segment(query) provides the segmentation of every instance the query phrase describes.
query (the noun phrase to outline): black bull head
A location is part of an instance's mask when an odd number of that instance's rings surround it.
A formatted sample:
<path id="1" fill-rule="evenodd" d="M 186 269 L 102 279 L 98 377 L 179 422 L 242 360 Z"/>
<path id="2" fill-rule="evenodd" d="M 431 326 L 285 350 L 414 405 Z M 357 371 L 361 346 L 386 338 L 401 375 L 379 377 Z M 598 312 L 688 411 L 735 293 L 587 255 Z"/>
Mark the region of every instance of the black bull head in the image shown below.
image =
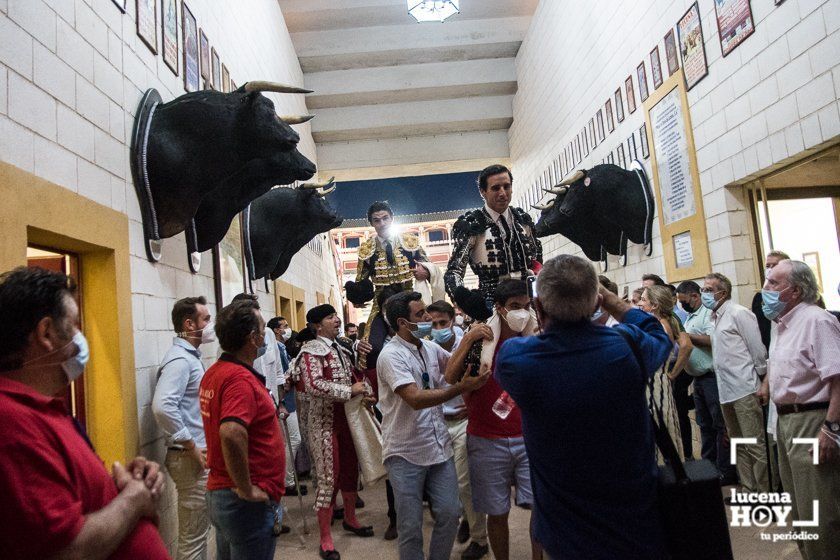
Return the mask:
<path id="1" fill-rule="evenodd" d="M 324 197 L 336 187 L 326 188 L 328 184 L 304 185 L 296 189 L 288 188 L 277 188 L 271 190 L 251 203 L 245 212 L 246 258 L 251 279 L 268 277 L 273 280 L 279 277 L 288 269 L 291 259 L 306 243 L 319 234 L 340 226 L 343 220 L 329 205 Z"/>
<path id="2" fill-rule="evenodd" d="M 185 94 L 165 104 L 153 89 L 147 92 L 139 108 L 132 141 L 132 167 L 135 185 L 141 205 L 147 239 L 161 239 L 171 237 L 187 229 L 192 219 L 196 222 L 194 245 L 203 251 L 219 242 L 236 214 L 275 185 L 308 179 L 315 174 L 315 165 L 297 151 L 299 136 L 289 125 L 308 121 L 310 116 L 281 117 L 275 114 L 273 102 L 259 92 L 304 93 L 310 91 L 271 82 L 249 82 L 234 92 L 224 93 L 207 90 Z"/>
<path id="3" fill-rule="evenodd" d="M 536 226 L 536 233 L 539 238 L 559 233 L 580 246 L 590 260 L 603 260 L 605 252 L 616 255 L 625 255 L 627 240 L 640 244 L 649 244 L 651 240 L 651 231 L 654 212 L 654 199 L 643 167 L 637 163 L 629 171 L 612 164 L 602 164 L 587 170 L 576 171 L 557 185 L 544 190 L 557 196 L 550 204 L 533 206 L 542 211 Z"/>

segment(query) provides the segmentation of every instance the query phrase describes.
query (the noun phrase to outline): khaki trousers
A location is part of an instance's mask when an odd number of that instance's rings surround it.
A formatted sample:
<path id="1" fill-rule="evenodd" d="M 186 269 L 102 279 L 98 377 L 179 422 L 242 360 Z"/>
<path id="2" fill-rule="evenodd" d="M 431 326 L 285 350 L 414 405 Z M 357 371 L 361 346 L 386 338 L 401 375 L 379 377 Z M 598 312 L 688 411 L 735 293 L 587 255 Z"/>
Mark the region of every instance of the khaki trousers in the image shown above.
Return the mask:
<path id="1" fill-rule="evenodd" d="M 767 456 L 765 445 L 766 433 L 762 409 L 757 398 L 753 393 L 735 401 L 727 403 L 721 405 L 725 424 L 730 438 L 756 438 L 757 444 L 737 444 L 736 468 L 742 485 L 747 492 L 769 492 L 769 486 Z"/>
<path id="2" fill-rule="evenodd" d="M 460 420 L 447 420 L 446 422 L 453 446 L 455 466 L 458 480 L 459 492 L 459 497 L 463 507 L 465 516 L 469 525 L 471 540 L 483 546 L 487 544 L 487 536 L 486 515 L 478 513 L 473 509 L 471 491 L 467 453 L 467 419 Z"/>
<path id="3" fill-rule="evenodd" d="M 178 537 L 177 560 L 205 560 L 207 556 L 207 541 L 210 525 L 205 498 L 207 479 L 209 471 L 201 470 L 188 452 L 168 449 L 165 460 L 165 465 L 176 486 L 178 497 Z"/>
<path id="4" fill-rule="evenodd" d="M 822 560 L 837 557 L 840 552 L 840 465 L 813 465 L 813 447 L 808 444 L 793 444 L 793 438 L 817 438 L 826 416 L 826 410 L 813 410 L 779 416 L 777 431 L 780 473 L 784 490 L 792 495 L 792 518 L 808 521 L 814 518 L 814 501 L 818 501 L 819 515 L 819 527 L 794 527 L 794 531 L 818 532 L 819 540 L 797 541 L 804 560 Z"/>

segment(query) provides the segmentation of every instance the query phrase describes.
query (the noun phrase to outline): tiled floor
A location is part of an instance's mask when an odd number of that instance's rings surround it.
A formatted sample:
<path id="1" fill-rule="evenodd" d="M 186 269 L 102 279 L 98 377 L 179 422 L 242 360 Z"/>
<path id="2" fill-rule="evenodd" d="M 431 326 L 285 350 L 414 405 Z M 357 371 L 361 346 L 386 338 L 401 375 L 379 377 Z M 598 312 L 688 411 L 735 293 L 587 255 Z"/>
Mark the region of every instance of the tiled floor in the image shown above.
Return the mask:
<path id="1" fill-rule="evenodd" d="M 358 538 L 342 530 L 340 522 L 336 522 L 333 527 L 333 536 L 336 546 L 344 560 L 398 560 L 397 541 L 384 541 L 382 537 L 387 524 L 384 482 L 361 492 L 367 506 L 358 512 L 361 523 L 373 525 L 376 535 L 371 538 Z M 318 530 L 312 505 L 313 501 L 311 495 L 303 498 L 309 535 L 302 535 L 300 514 L 298 498 L 285 498 L 284 502 L 289 511 L 285 523 L 292 527 L 292 533 L 281 536 L 277 544 L 275 560 L 309 560 L 318 558 Z M 800 556 L 794 543 L 763 541 L 759 533 L 784 533 L 781 529 L 767 530 L 732 528 L 731 535 L 735 560 L 798 560 Z M 511 558 L 515 560 L 526 560 L 530 558 L 530 546 L 528 536 L 529 512 L 514 507 L 510 517 Z M 432 525 L 431 517 L 426 513 L 425 533 L 427 545 Z M 458 560 L 465 545 L 456 544 L 451 556 L 453 560 Z M 304 537 L 305 544 L 301 544 L 300 537 Z"/>

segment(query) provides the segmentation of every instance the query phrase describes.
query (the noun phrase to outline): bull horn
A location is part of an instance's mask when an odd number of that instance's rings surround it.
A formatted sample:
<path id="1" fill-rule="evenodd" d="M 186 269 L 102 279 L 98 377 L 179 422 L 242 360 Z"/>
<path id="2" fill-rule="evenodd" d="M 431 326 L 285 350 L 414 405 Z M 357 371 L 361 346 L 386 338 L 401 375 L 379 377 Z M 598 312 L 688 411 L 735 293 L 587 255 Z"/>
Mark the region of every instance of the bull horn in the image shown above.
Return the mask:
<path id="1" fill-rule="evenodd" d="M 243 85 L 245 93 L 268 91 L 266 92 L 287 93 L 298 93 L 303 94 L 312 93 L 312 90 L 291 86 L 277 82 L 267 81 L 250 81 Z"/>
<path id="2" fill-rule="evenodd" d="M 584 178 L 586 174 L 583 170 L 578 170 L 569 175 L 556 185 L 557 187 L 566 185 L 570 185 L 579 180 Z"/>
<path id="3" fill-rule="evenodd" d="M 297 188 L 301 189 L 322 189 L 330 186 L 334 181 L 335 177 L 333 176 L 328 180 L 323 182 L 319 182 L 303 183 Z"/>
<path id="4" fill-rule="evenodd" d="M 316 194 L 320 197 L 324 197 L 331 193 L 332 192 L 337 188 L 337 184 L 333 184 L 331 187 L 321 190 L 316 191 Z"/>
<path id="5" fill-rule="evenodd" d="M 315 115 L 288 115 L 278 116 L 278 119 L 289 125 L 293 125 L 305 123 L 314 118 Z"/>
<path id="6" fill-rule="evenodd" d="M 544 187 L 542 190 L 547 193 L 556 195 L 565 194 L 568 190 L 568 186 L 556 186 L 552 187 Z"/>
<path id="7" fill-rule="evenodd" d="M 546 204 L 532 204 L 532 208 L 542 211 L 552 208 L 553 204 L 553 199 L 552 201 Z"/>

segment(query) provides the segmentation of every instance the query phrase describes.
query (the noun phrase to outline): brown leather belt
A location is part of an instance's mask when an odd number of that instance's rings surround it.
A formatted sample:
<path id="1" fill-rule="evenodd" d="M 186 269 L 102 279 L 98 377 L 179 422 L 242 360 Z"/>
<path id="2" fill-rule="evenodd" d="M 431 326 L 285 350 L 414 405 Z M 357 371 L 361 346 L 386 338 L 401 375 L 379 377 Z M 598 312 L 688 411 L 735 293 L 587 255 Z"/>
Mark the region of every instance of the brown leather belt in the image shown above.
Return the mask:
<path id="1" fill-rule="evenodd" d="M 803 412 L 812 410 L 829 409 L 829 402 L 815 402 L 813 403 L 789 404 L 777 405 L 777 411 L 780 416 L 795 413 Z"/>

